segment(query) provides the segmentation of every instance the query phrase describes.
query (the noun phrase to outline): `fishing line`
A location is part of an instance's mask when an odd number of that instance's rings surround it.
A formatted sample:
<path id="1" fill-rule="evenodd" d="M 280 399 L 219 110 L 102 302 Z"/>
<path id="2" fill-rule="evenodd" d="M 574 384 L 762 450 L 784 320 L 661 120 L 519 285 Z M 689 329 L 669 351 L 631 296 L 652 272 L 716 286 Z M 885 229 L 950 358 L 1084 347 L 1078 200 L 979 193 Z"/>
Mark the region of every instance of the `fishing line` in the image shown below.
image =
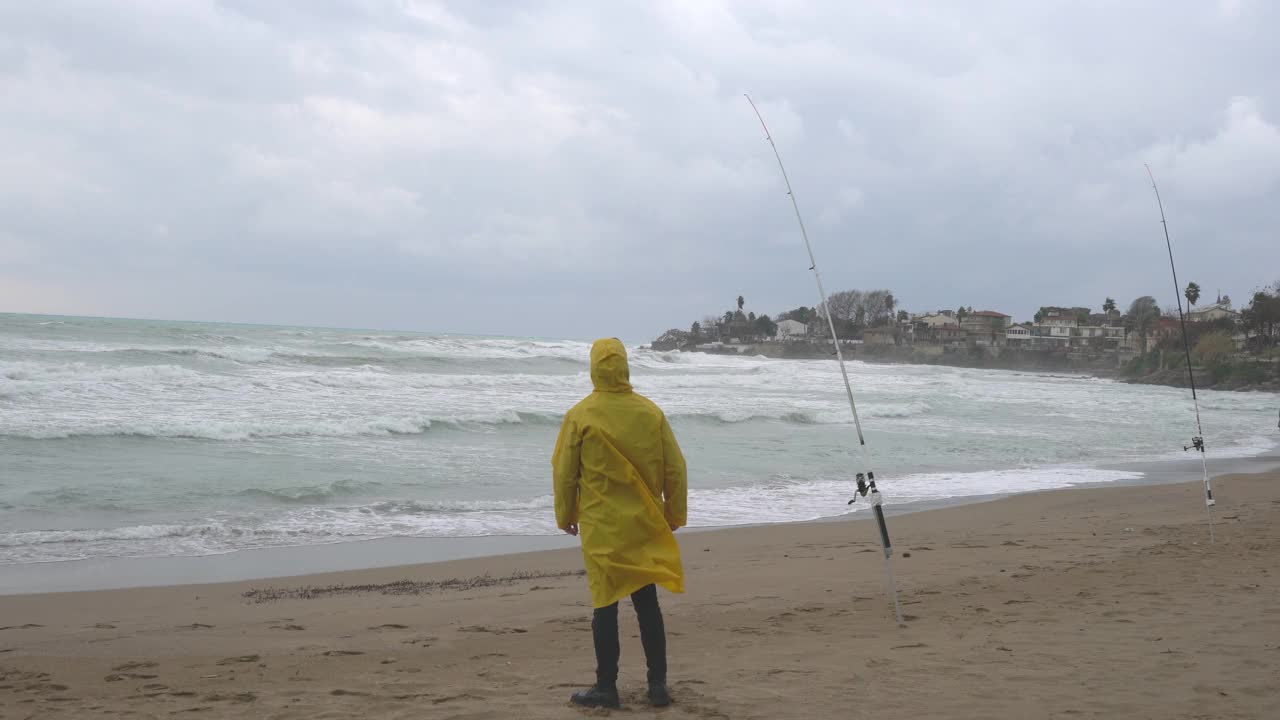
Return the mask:
<path id="1" fill-rule="evenodd" d="M 892 546 L 882 506 L 883 499 L 876 486 L 875 475 L 870 469 L 870 454 L 861 426 L 852 389 L 832 316 L 828 306 L 827 297 L 817 265 L 815 256 L 792 188 L 779 151 L 763 117 L 749 94 L 744 94 L 760 123 L 777 161 L 790 199 L 811 264 L 809 269 L 813 272 L 823 309 L 828 322 L 835 351 L 854 422 L 858 441 L 857 459 L 860 468 L 867 469 L 856 473 L 857 495 L 868 499 L 876 517 L 884 556 L 888 593 L 892 600 L 896 619 L 899 625 L 903 625 L 904 621 L 892 568 Z M 856 497 L 847 503 L 854 504 Z"/>
<path id="2" fill-rule="evenodd" d="M 1192 363 L 1192 359 L 1186 322 L 1181 303 L 1181 288 L 1177 276 L 1169 234 L 1161 197 L 1149 164 L 1144 164 L 1152 183 L 1160 213 L 1174 284 L 1189 381 L 1195 414 L 1196 428 L 1196 435 L 1192 438 L 1190 446 L 1184 446 L 1184 451 L 1193 449 L 1199 452 L 1202 463 L 1203 479 L 1205 494 L 1205 509 L 1211 544 L 1215 543 L 1211 508 L 1215 505 L 1210 478 L 1208 474 L 1200 412 Z"/>

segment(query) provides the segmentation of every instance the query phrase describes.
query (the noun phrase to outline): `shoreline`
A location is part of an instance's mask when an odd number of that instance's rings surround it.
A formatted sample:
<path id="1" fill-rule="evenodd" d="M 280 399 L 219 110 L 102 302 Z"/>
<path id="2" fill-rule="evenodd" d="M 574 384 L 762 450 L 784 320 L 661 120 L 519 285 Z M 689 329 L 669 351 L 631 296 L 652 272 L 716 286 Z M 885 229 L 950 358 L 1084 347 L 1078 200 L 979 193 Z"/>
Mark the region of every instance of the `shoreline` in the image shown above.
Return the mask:
<path id="1" fill-rule="evenodd" d="M 955 352 L 933 353 L 917 351 L 910 346 L 850 345 L 846 350 L 846 361 L 880 365 L 903 365 L 1003 371 L 1037 374 L 1054 374 L 1082 378 L 1105 379 L 1126 384 L 1189 388 L 1184 370 L 1158 370 L 1142 375 L 1126 375 L 1122 366 L 1095 359 L 1080 361 L 1064 356 L 1050 355 L 1036 351 L 1010 350 L 996 356 L 984 355 L 976 358 L 968 353 Z M 651 343 L 645 346 L 659 352 L 684 352 L 733 357 L 763 357 L 775 360 L 835 360 L 828 346 L 797 342 L 796 347 L 764 345 L 740 345 L 731 350 L 703 349 L 699 347 L 665 347 L 660 350 Z M 1254 392 L 1280 394 L 1280 376 L 1265 377 L 1253 380 L 1229 379 L 1219 383 L 1211 382 L 1208 368 L 1196 367 L 1197 389 L 1221 392 Z M 1260 367 L 1267 362 L 1254 359 L 1249 362 Z M 1003 362 L 999 358 L 1010 358 Z"/>
<path id="2" fill-rule="evenodd" d="M 388 537 L 327 544 L 257 548 L 201 556 L 111 557 L 0 566 L 0 598 L 37 594 L 206 585 L 361 571 L 388 570 L 457 561 L 514 556 L 577 548 L 577 539 L 563 535 L 505 535 L 454 537 Z M 997 501 L 1013 497 L 1068 490 L 1176 484 L 1200 479 L 1200 463 L 1190 459 L 1107 464 L 1096 469 L 1142 473 L 1138 479 L 1082 483 L 1063 488 L 984 494 L 892 505 L 892 484 L 886 485 L 886 516 L 897 517 Z M 1273 451 L 1258 456 L 1219 459 L 1211 463 L 1211 477 L 1280 470 L 1280 456 Z M 683 528 L 682 535 L 725 532 L 745 529 L 865 521 L 870 516 L 856 511 L 800 521 Z M 282 573 L 279 568 L 290 568 L 290 572 Z"/>
<path id="3" fill-rule="evenodd" d="M 972 720 L 1039 717 L 1267 718 L 1280 688 L 1275 671 L 1280 611 L 1280 472 L 1218 477 L 1217 543 L 1209 545 L 1199 483 L 1079 488 L 1022 494 L 989 502 L 904 514 L 893 522 L 896 574 L 907 625 L 897 627 L 885 592 L 882 556 L 873 526 L 828 522 L 737 528 L 680 535 L 689 592 L 662 593 L 674 707 L 656 712 L 643 704 L 644 662 L 630 607 L 623 607 L 621 692 L 628 716 L 679 719 L 785 720 L 849 716 L 852 699 L 885 720 L 932 717 Z M 582 716 L 567 706 L 568 693 L 592 682 L 591 610 L 579 552 L 571 549 L 266 581 L 0 597 L 0 717 L 76 718 L 103 715 L 312 718 L 357 716 L 380 720 L 407 717 L 546 720 Z"/>

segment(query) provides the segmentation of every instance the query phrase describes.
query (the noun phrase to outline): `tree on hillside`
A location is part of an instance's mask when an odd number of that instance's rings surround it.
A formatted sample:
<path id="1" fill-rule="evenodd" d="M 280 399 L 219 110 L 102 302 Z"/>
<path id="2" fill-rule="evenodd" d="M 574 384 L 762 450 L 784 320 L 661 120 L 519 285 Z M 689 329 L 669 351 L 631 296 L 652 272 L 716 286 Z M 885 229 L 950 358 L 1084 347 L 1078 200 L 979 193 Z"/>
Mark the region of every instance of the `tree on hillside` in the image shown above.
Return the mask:
<path id="1" fill-rule="evenodd" d="M 1185 290 L 1184 294 L 1189 304 L 1189 309 L 1196 304 L 1201 295 L 1201 288 L 1196 282 L 1189 282 Z"/>
<path id="2" fill-rule="evenodd" d="M 1152 296 L 1142 296 L 1132 302 L 1125 317 L 1126 326 L 1132 331 L 1138 333 L 1142 341 L 1142 353 L 1147 352 L 1148 338 L 1156 327 L 1161 314 L 1157 301 Z"/>
<path id="3" fill-rule="evenodd" d="M 829 296 L 827 306 L 837 327 L 837 332 L 844 336 L 858 336 L 865 327 L 891 324 L 894 318 L 892 309 L 897 303 L 888 289 L 878 289 L 867 291 L 852 289 L 837 292 Z M 825 319 L 820 308 L 817 314 Z"/>
<path id="4" fill-rule="evenodd" d="M 690 333 L 692 335 L 696 338 L 701 336 L 702 331 L 702 327 L 700 323 L 696 321 L 694 321 L 691 326 Z"/>
<path id="5" fill-rule="evenodd" d="M 863 301 L 860 307 L 862 320 L 859 324 L 875 326 L 883 325 L 892 318 L 892 311 L 889 306 L 889 302 L 892 297 L 891 291 L 884 289 L 875 289 L 863 293 Z"/>
<path id="6" fill-rule="evenodd" d="M 1280 338 L 1276 337 L 1280 329 L 1280 282 L 1273 293 L 1265 290 L 1255 292 L 1249 304 L 1241 313 L 1241 319 L 1247 333 L 1251 333 L 1260 340 L 1260 344 L 1264 347 L 1274 346 Z"/>
<path id="7" fill-rule="evenodd" d="M 740 312 L 744 308 L 745 301 L 743 296 L 739 295 L 737 299 L 737 307 Z"/>
<path id="8" fill-rule="evenodd" d="M 1194 357 L 1203 365 L 1211 366 L 1217 364 L 1231 355 L 1234 350 L 1234 343 L 1230 335 L 1224 332 L 1215 332 L 1204 335 L 1197 343 L 1194 350 Z"/>
<path id="9" fill-rule="evenodd" d="M 777 330 L 777 324 L 766 315 L 762 315 L 754 319 L 753 326 L 753 330 L 756 335 L 762 337 L 772 337 L 776 336 Z"/>
<path id="10" fill-rule="evenodd" d="M 956 313 L 958 323 L 963 323 L 964 317 L 969 313 L 964 306 L 960 306 Z"/>
<path id="11" fill-rule="evenodd" d="M 754 312 L 749 312 L 747 318 L 749 323 L 754 323 L 756 319 L 756 316 Z"/>
<path id="12" fill-rule="evenodd" d="M 734 315 L 733 311 L 726 311 L 723 317 L 724 324 L 728 325 L 734 321 Z"/>
<path id="13" fill-rule="evenodd" d="M 851 322 L 856 318 L 858 309 L 863 303 L 863 293 L 858 290 L 845 290 L 831 294 L 827 300 L 827 307 L 833 319 L 837 321 Z"/>
<path id="14" fill-rule="evenodd" d="M 816 312 L 811 308 L 804 306 L 780 314 L 777 318 L 778 321 L 785 320 L 794 320 L 806 324 L 817 318 Z"/>

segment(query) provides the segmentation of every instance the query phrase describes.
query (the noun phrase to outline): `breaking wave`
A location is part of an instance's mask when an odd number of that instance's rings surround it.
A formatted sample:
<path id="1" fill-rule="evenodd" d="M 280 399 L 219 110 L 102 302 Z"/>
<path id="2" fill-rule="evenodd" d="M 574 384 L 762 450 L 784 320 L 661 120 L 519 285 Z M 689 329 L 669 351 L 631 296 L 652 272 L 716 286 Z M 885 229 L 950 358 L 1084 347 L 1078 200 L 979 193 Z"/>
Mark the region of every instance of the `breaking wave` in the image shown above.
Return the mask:
<path id="1" fill-rule="evenodd" d="M 348 506 L 323 504 L 342 495 L 374 491 L 380 488 L 336 485 L 322 488 L 291 488 L 248 492 L 248 497 L 264 500 L 264 509 L 230 518 L 209 519 L 186 523 L 155 523 L 107 529 L 0 531 L 0 563 L 61 561 L 100 556 L 158 556 L 219 554 L 243 549 L 331 543 L 389 537 L 424 537 L 527 536 L 555 534 L 553 498 L 547 495 L 506 500 L 385 500 Z M 845 504 L 853 494 L 853 483 L 846 478 L 807 478 L 778 473 L 767 480 L 732 487 L 689 490 L 689 518 L 691 527 L 716 527 L 762 523 L 795 522 L 866 512 L 866 504 Z M 894 479 L 892 486 L 897 503 L 992 495 L 1141 479 L 1141 473 L 1064 467 L 1045 467 L 986 472 L 913 474 Z M 280 513 L 269 508 L 298 506 Z M 311 490 L 318 498 L 308 506 Z"/>
<path id="2" fill-rule="evenodd" d="M 61 427 L 53 426 L 0 430 L 2 436 L 46 440 L 85 437 L 123 437 L 241 441 L 281 437 L 333 437 L 415 435 L 425 433 L 434 428 L 466 429 L 471 426 L 537 425 L 558 423 L 558 416 L 523 412 L 510 411 L 484 415 L 466 415 L 431 417 L 384 417 L 336 420 L 314 419 L 294 421 L 151 421 L 139 420 L 96 423 L 90 426 Z"/>
<path id="3" fill-rule="evenodd" d="M 381 487 L 381 483 L 370 481 L 340 480 L 321 486 L 299 486 L 268 489 L 256 488 L 245 489 L 235 493 L 239 497 L 272 503 L 306 505 L 325 503 L 334 499 L 371 493 Z"/>

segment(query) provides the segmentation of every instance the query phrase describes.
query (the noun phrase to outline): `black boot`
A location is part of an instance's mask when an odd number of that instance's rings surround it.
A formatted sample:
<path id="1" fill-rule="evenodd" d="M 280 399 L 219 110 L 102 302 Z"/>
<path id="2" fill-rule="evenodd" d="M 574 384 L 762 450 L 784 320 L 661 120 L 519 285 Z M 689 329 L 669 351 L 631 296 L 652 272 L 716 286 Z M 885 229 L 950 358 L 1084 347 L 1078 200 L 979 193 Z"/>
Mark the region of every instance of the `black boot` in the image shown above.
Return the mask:
<path id="1" fill-rule="evenodd" d="M 648 701 L 651 706 L 658 707 L 666 707 L 672 703 L 672 699 L 665 683 L 650 683 L 647 695 Z"/>
<path id="2" fill-rule="evenodd" d="M 576 705 L 587 707 L 602 707 L 616 709 L 620 708 L 619 696 L 616 688 L 604 688 L 596 685 L 587 690 L 574 693 L 571 697 L 571 702 Z"/>

